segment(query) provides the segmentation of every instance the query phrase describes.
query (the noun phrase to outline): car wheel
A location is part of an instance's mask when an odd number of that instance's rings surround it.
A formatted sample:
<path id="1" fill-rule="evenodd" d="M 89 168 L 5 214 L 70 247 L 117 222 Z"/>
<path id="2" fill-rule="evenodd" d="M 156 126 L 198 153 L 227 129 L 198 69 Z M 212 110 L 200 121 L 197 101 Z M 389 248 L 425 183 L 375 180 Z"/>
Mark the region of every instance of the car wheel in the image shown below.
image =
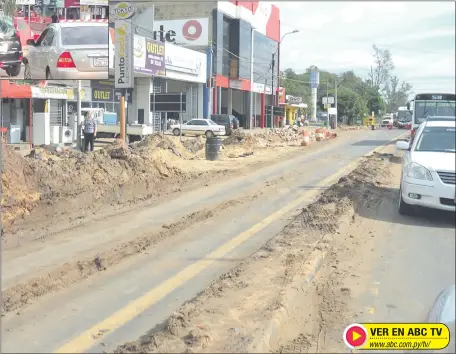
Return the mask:
<path id="1" fill-rule="evenodd" d="M 32 78 L 30 67 L 31 66 L 27 63 L 24 63 L 24 80 L 31 80 Z"/>
<path id="2" fill-rule="evenodd" d="M 402 195 L 402 190 L 400 187 L 399 194 L 399 201 L 398 210 L 399 214 L 404 215 L 409 215 L 411 214 L 413 210 L 413 206 L 408 204 L 403 200 Z"/>
<path id="3" fill-rule="evenodd" d="M 211 131 L 206 131 L 205 134 L 206 137 L 209 138 L 213 137 L 214 135 L 215 134 Z"/>
<path id="4" fill-rule="evenodd" d="M 16 65 L 10 68 L 6 69 L 6 72 L 9 76 L 14 77 L 18 76 L 20 73 L 21 69 L 21 65 L 19 64 L 20 65 Z"/>
<path id="5" fill-rule="evenodd" d="M 172 130 L 173 134 L 173 135 L 178 136 L 180 135 L 180 129 L 176 128 Z"/>

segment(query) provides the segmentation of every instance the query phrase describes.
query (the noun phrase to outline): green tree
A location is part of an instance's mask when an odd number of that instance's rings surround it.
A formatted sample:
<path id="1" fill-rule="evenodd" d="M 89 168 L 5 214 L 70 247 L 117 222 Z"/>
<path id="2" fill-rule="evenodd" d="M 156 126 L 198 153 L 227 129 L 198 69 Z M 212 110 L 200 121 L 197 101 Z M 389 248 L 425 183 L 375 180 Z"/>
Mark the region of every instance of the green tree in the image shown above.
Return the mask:
<path id="1" fill-rule="evenodd" d="M 405 106 L 408 100 L 408 97 L 411 91 L 412 87 L 410 84 L 404 81 L 400 82 L 399 78 L 396 76 L 392 76 L 389 81 L 385 87 L 385 97 L 387 105 L 386 111 L 391 112 L 396 112 L 399 106 Z"/>
<path id="2" fill-rule="evenodd" d="M 342 120 L 345 116 L 347 119 L 347 124 L 354 124 L 357 119 L 361 119 L 365 116 L 368 109 L 366 105 L 366 101 L 356 92 L 350 88 L 346 87 L 341 87 L 338 91 L 338 103 L 337 107 L 339 120 Z"/>
<path id="3" fill-rule="evenodd" d="M 368 81 L 371 87 L 379 91 L 384 88 L 388 82 L 391 73 L 394 69 L 394 65 L 391 52 L 387 49 L 382 49 L 378 47 L 374 43 L 373 48 L 374 52 L 373 54 L 374 60 L 374 64 L 370 67 L 370 71 L 368 75 Z"/>
<path id="4" fill-rule="evenodd" d="M 15 0 L 4 0 L 0 2 L 0 8 L 5 16 L 10 18 L 14 16 L 16 9 L 16 5 Z"/>

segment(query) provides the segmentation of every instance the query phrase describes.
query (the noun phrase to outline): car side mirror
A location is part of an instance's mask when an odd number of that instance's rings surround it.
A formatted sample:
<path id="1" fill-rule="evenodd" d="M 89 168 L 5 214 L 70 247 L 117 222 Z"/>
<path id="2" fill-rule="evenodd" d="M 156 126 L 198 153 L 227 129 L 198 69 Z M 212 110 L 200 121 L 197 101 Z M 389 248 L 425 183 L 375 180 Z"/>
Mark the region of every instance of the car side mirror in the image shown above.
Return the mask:
<path id="1" fill-rule="evenodd" d="M 35 46 L 36 43 L 34 39 L 27 39 L 26 44 L 28 45 Z"/>
<path id="2" fill-rule="evenodd" d="M 409 142 L 404 140 L 401 140 L 396 142 L 396 148 L 400 150 L 409 150 L 410 148 L 410 144 Z"/>

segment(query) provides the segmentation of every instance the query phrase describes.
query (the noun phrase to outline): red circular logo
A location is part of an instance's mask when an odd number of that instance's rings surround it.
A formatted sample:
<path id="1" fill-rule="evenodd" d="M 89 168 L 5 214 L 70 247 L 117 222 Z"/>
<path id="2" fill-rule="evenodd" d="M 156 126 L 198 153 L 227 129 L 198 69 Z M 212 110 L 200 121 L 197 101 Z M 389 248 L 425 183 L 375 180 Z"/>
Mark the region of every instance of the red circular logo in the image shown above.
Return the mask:
<path id="1" fill-rule="evenodd" d="M 344 331 L 344 333 L 343 338 L 345 343 L 349 348 L 354 349 L 358 348 L 362 346 L 366 343 L 368 335 L 368 333 L 365 327 L 359 324 L 352 324 L 347 327 Z"/>
<path id="2" fill-rule="evenodd" d="M 202 25 L 196 20 L 188 20 L 184 25 L 182 31 L 184 38 L 188 40 L 192 40 L 192 41 L 196 40 L 201 36 L 202 32 Z"/>

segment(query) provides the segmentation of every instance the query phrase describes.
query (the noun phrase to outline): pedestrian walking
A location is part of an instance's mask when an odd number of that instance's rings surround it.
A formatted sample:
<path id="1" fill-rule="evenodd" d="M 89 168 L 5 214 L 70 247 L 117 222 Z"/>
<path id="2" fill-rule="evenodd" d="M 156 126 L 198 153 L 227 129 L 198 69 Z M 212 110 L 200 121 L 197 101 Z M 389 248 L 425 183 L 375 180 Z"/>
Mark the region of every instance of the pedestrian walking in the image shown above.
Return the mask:
<path id="1" fill-rule="evenodd" d="M 57 23 L 59 18 L 58 13 L 57 15 L 57 10 L 55 10 L 55 11 L 51 17 L 52 23 Z"/>
<path id="2" fill-rule="evenodd" d="M 97 122 L 95 118 L 93 117 L 93 113 L 89 111 L 86 115 L 84 121 L 84 127 L 83 131 L 84 137 L 84 152 L 88 152 L 89 144 L 90 146 L 90 151 L 94 151 L 94 142 L 97 132 Z"/>

